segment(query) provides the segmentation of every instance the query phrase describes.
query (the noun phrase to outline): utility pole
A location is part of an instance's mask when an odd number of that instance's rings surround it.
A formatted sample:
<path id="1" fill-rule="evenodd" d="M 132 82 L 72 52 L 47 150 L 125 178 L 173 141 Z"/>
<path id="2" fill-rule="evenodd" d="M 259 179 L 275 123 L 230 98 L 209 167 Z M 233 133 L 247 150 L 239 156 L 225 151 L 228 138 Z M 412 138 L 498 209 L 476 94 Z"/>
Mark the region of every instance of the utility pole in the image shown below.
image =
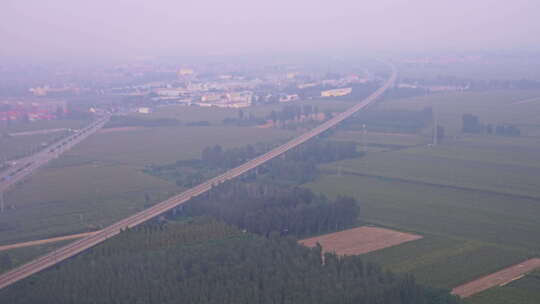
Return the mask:
<path id="1" fill-rule="evenodd" d="M 438 143 L 438 121 L 436 111 L 434 105 L 432 106 L 433 124 L 433 144 L 435 147 Z"/>
<path id="2" fill-rule="evenodd" d="M 4 197 L 4 192 L 2 191 L 0 191 L 0 213 L 3 213 L 5 208 Z"/>
<path id="3" fill-rule="evenodd" d="M 362 151 L 365 154 L 367 151 L 366 143 L 367 131 L 366 124 L 363 124 L 362 127 L 361 139 Z"/>

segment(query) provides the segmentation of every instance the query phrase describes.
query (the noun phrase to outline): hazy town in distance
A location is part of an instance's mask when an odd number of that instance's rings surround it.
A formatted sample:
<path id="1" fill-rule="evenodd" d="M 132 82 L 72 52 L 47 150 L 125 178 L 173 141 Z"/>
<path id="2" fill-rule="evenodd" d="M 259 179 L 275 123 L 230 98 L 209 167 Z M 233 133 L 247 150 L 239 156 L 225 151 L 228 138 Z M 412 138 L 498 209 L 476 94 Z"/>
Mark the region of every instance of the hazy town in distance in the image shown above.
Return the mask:
<path id="1" fill-rule="evenodd" d="M 427 1 L 383 0 L 371 3 L 348 0 L 324 1 L 171 1 L 131 1 L 4 0 L 0 16 L 0 303 L 19 304 L 63 303 L 326 304 L 540 304 L 540 48 L 537 4 L 530 0 Z"/>

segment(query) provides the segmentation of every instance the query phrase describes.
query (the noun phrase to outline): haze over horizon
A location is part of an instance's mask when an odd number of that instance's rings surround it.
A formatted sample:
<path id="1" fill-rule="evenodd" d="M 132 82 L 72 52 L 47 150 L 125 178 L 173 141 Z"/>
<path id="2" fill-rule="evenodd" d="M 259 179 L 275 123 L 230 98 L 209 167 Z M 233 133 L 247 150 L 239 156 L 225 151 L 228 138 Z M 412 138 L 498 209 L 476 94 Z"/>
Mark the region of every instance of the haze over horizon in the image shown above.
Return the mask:
<path id="1" fill-rule="evenodd" d="M 293 2 L 281 0 L 271 1 L 230 0 L 226 1 L 178 1 L 166 0 L 155 2 L 141 0 L 89 1 L 55 0 L 48 1 L 28 0 L 6 0 L 0 13 L 2 24 L 0 28 L 1 58 L 56 58 L 83 57 L 118 58 L 141 56 L 161 56 L 203 54 L 237 54 L 271 52 L 293 52 L 360 51 L 371 52 L 378 51 L 409 52 L 448 51 L 540 49 L 540 41 L 531 33 L 540 32 L 540 22 L 537 18 L 537 2 L 528 0 L 504 1 L 499 0 L 455 1 L 447 2 L 423 0 L 414 1 L 398 0 L 382 0 L 370 3 L 350 0 L 320 1 L 297 0 Z"/>

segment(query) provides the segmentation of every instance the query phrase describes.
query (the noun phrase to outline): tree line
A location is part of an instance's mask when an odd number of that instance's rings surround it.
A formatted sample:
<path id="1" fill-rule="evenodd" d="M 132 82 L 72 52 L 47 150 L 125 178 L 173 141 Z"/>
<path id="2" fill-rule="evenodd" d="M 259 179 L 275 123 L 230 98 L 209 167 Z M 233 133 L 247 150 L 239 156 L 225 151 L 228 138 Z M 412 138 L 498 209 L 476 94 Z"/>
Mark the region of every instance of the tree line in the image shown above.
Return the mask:
<path id="1" fill-rule="evenodd" d="M 462 133 L 483 134 L 503 136 L 521 136 L 521 130 L 514 125 L 502 124 L 492 125 L 494 124 L 485 124 L 481 123 L 479 117 L 471 114 L 464 114 L 462 117 Z"/>
<path id="2" fill-rule="evenodd" d="M 316 195 L 308 189 L 290 186 L 281 186 L 264 183 L 247 183 L 236 181 L 232 181 L 215 187 L 205 194 L 194 198 L 175 211 L 169 213 L 175 216 L 191 217 L 198 216 L 211 216 L 252 233 L 267 236 L 274 232 L 283 235 L 306 236 L 345 229 L 355 224 L 360 213 L 358 203 L 353 197 L 339 197 L 332 201 L 321 195 Z"/>
<path id="3" fill-rule="evenodd" d="M 340 257 L 330 253 L 324 253 L 324 263 L 321 247 L 309 248 L 299 245 L 293 238 L 273 236 L 267 238 L 259 237 L 230 228 L 214 220 L 195 220 L 191 222 L 159 224 L 155 223 L 126 231 L 114 238 L 68 261 L 0 291 L 0 302 L 16 304 L 43 303 L 75 303 L 86 304 L 113 303 L 148 304 L 155 303 L 226 304 L 230 303 L 271 304 L 328 304 L 332 303 L 351 304 L 457 304 L 461 301 L 444 291 L 420 286 L 410 275 L 395 275 L 357 256 Z"/>
<path id="4" fill-rule="evenodd" d="M 288 152 L 283 157 L 275 158 L 245 176 L 248 180 L 261 179 L 299 184 L 313 180 L 319 173 L 317 164 L 362 156 L 363 152 L 357 152 L 357 143 L 346 141 L 333 141 L 318 137 Z M 202 151 L 200 159 L 182 160 L 166 165 L 152 165 L 145 168 L 146 173 L 173 181 L 179 186 L 186 187 L 191 187 L 226 170 L 236 167 L 270 150 L 272 144 L 258 144 L 226 149 L 219 145 L 207 147 Z"/>

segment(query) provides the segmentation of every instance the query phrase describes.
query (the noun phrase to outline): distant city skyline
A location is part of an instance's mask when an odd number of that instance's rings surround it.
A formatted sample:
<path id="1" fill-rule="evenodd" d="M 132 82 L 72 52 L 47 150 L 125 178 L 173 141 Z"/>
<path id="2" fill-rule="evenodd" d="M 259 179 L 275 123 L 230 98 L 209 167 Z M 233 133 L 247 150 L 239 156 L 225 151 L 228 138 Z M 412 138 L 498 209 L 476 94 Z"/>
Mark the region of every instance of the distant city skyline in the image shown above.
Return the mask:
<path id="1" fill-rule="evenodd" d="M 61 57 L 132 58 L 139 56 L 160 56 L 262 53 L 356 51 L 370 52 L 387 51 L 398 52 L 487 50 L 491 49 L 514 50 L 521 49 L 540 50 L 540 44 L 536 34 L 540 31 L 540 22 L 537 17 L 537 1 L 527 0 L 504 1 L 500 0 L 451 1 L 407 0 L 381 0 L 371 3 L 349 0 L 319 1 L 251 1 L 245 0 L 211 1 L 207 0 L 191 1 L 100 0 L 88 1 L 58 0 L 6 0 L 0 12 L 0 57 L 56 58 Z"/>

